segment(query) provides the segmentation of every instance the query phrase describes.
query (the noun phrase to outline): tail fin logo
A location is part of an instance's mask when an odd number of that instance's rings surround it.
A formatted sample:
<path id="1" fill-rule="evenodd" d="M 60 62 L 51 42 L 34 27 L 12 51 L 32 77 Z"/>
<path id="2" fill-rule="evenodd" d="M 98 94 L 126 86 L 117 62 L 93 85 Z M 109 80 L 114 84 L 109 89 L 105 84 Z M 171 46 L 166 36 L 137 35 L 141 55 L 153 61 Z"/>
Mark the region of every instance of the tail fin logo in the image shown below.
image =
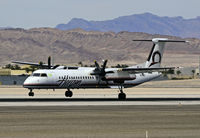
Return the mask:
<path id="1" fill-rule="evenodd" d="M 153 54 L 152 59 L 152 63 L 148 66 L 151 67 L 153 65 L 160 63 L 161 63 L 161 53 L 159 51 L 155 51 Z"/>

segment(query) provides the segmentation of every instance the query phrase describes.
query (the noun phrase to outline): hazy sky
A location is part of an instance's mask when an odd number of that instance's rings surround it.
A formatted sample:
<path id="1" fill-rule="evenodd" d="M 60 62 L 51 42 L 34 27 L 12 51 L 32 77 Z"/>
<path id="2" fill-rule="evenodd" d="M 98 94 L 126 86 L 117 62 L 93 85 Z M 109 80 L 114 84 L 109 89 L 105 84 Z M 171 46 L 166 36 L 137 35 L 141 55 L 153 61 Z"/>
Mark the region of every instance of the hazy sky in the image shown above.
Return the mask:
<path id="1" fill-rule="evenodd" d="M 0 27 L 8 27 L 6 26 L 15 27 L 27 28 L 40 27 L 54 27 L 58 24 L 62 23 L 66 23 L 73 18 L 83 18 L 89 20 L 103 20 L 112 19 L 120 16 L 136 14 L 140 13 L 149 12 L 161 16 L 182 16 L 185 18 L 194 18 L 200 15 L 200 0 L 0 0 Z"/>

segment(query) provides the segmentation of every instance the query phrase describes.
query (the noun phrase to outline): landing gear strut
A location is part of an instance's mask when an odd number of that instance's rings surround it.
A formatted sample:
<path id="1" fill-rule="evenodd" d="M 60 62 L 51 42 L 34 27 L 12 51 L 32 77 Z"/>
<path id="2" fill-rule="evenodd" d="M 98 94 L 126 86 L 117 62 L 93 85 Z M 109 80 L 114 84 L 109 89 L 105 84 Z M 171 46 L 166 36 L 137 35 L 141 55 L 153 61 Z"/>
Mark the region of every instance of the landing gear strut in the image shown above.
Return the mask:
<path id="1" fill-rule="evenodd" d="M 69 88 L 65 93 L 65 96 L 68 97 L 72 97 L 73 96 L 73 92 L 72 91 L 71 92 Z"/>
<path id="2" fill-rule="evenodd" d="M 121 100 L 125 100 L 126 99 L 126 95 L 123 91 L 123 87 L 121 86 L 119 87 L 120 93 L 118 95 L 118 99 Z"/>
<path id="3" fill-rule="evenodd" d="M 34 91 L 33 93 L 31 88 L 30 91 L 28 94 L 28 95 L 33 97 L 34 95 Z"/>

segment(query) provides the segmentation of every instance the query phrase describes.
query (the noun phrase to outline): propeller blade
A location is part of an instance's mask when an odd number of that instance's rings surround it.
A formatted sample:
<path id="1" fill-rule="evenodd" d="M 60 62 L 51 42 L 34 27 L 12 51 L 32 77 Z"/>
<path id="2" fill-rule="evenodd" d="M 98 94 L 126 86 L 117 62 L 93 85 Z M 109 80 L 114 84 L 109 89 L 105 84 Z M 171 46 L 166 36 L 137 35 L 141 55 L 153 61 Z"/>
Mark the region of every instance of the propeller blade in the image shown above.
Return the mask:
<path id="1" fill-rule="evenodd" d="M 95 59 L 95 65 L 99 72 L 100 70 L 101 72 L 101 69 L 99 65 Z"/>
<path id="2" fill-rule="evenodd" d="M 44 64 L 41 60 L 39 63 L 39 68 L 43 69 L 44 67 L 45 69 Z"/>
<path id="3" fill-rule="evenodd" d="M 103 64 L 102 71 L 106 72 L 105 71 L 105 70 L 107 63 L 108 60 L 105 60 Z"/>
<path id="4" fill-rule="evenodd" d="M 49 55 L 48 60 L 48 69 L 51 69 L 51 57 Z"/>
<path id="5" fill-rule="evenodd" d="M 55 65 L 55 67 L 54 65 L 52 69 L 55 69 L 61 65 Z"/>
<path id="6" fill-rule="evenodd" d="M 41 60 L 39 63 L 39 66 L 43 67 L 41 66 L 43 66 L 43 62 Z"/>

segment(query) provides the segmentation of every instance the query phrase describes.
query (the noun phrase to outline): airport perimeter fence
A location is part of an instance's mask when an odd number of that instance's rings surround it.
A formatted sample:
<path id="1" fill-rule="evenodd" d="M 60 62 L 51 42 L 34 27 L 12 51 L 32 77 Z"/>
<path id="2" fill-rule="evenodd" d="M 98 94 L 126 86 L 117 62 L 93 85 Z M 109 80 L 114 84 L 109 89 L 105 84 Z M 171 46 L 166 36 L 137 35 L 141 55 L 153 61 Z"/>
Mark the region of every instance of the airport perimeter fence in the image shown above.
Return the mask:
<path id="1" fill-rule="evenodd" d="M 23 85 L 23 83 L 25 80 L 29 75 L 3 75 L 1 76 L 0 74 L 0 85 Z"/>

